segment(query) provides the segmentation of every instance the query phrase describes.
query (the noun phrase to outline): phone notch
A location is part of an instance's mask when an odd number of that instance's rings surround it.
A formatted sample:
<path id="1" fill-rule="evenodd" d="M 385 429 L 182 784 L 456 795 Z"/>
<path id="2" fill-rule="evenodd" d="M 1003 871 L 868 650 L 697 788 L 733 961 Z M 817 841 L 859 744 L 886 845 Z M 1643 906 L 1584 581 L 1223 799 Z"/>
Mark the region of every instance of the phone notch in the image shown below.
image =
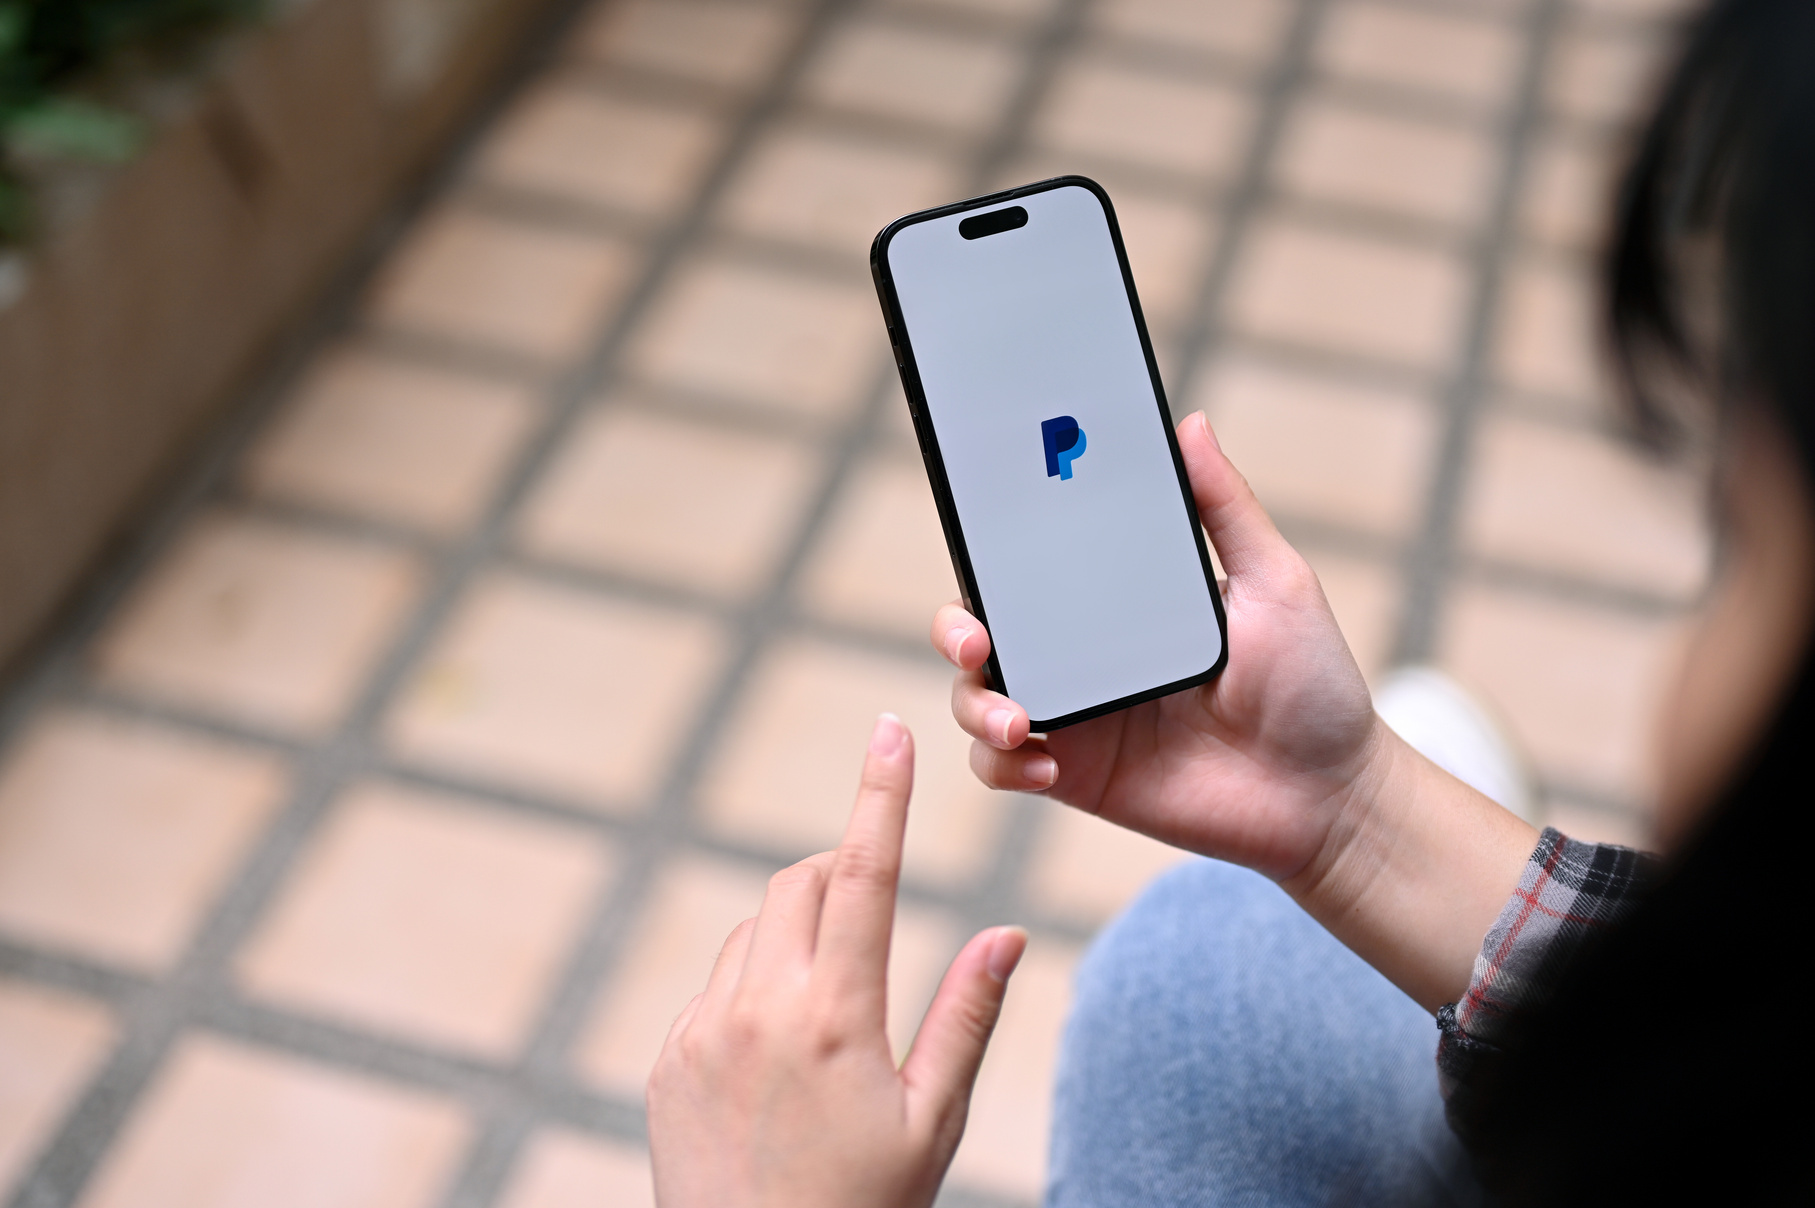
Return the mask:
<path id="1" fill-rule="evenodd" d="M 964 239 L 972 240 L 1023 227 L 1029 222 L 1028 210 L 1021 206 L 1012 206 L 966 218 L 959 223 L 959 232 Z"/>

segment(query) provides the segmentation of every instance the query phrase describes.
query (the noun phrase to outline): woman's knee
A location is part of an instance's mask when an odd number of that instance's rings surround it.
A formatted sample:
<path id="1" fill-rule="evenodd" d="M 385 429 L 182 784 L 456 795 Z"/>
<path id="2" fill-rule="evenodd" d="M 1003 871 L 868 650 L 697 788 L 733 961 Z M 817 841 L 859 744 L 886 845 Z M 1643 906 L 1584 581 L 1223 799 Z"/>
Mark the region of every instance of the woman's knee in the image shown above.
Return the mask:
<path id="1" fill-rule="evenodd" d="M 1153 882 L 1090 946 L 1077 973 L 1077 1012 L 1107 1011 L 1116 1019 L 1153 1002 L 1156 994 L 1175 1003 L 1227 988 L 1227 980 L 1250 965 L 1255 948 L 1284 926 L 1296 931 L 1303 914 L 1277 886 L 1258 874 L 1222 862 L 1199 858 L 1174 868 Z"/>

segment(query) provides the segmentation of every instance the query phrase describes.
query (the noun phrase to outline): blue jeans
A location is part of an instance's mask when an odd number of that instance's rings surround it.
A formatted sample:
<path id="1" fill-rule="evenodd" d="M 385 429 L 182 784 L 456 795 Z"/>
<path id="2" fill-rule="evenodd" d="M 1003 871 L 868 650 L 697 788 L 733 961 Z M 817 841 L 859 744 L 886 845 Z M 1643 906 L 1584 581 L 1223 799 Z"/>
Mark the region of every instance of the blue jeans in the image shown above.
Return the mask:
<path id="1" fill-rule="evenodd" d="M 1064 1034 L 1056 1090 L 1047 1208 L 1150 1208 L 1154 1206 L 1474 1204 L 1480 1200 L 1455 1138 L 1444 1123 L 1433 1061 L 1438 1034 L 1431 1016 L 1306 916 L 1276 885 L 1256 874 L 1219 862 L 1196 859 L 1161 878 L 1095 941 L 1077 973 L 1077 999 Z"/>

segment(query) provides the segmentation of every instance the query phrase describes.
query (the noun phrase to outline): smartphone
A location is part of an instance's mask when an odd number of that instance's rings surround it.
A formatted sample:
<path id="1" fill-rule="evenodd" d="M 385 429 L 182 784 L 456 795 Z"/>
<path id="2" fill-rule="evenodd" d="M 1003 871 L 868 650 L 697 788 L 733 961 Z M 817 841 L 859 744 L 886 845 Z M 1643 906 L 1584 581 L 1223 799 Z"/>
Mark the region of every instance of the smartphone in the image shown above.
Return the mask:
<path id="1" fill-rule="evenodd" d="M 1220 673 L 1227 660 L 1225 618 L 1113 207 L 1103 186 L 1082 176 L 1065 176 L 901 217 L 879 232 L 872 245 L 871 264 L 888 330 L 965 606 L 989 629 L 993 650 L 988 669 L 994 687 L 1025 706 L 1036 732 L 1048 731 L 1206 682 Z"/>

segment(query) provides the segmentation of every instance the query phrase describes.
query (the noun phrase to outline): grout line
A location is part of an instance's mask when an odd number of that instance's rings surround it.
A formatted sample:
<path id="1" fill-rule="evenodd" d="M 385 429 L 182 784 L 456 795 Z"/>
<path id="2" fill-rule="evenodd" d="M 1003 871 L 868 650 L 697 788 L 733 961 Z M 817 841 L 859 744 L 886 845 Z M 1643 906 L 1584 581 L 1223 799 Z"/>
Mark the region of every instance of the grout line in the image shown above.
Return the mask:
<path id="1" fill-rule="evenodd" d="M 1652 589 L 1592 579 L 1570 572 L 1537 567 L 1476 555 L 1456 554 L 1451 563 L 1451 584 L 1471 583 L 1482 584 L 1556 602 L 1625 614 L 1628 618 L 1648 620 L 1681 618 L 1696 608 L 1713 583 L 1705 581 L 1678 595 Z"/>
<path id="2" fill-rule="evenodd" d="M 1436 654 L 1443 605 L 1457 556 L 1459 512 L 1474 435 L 1488 391 L 1488 356 L 1501 309 L 1501 284 L 1514 243 L 1517 212 L 1533 135 L 1537 127 L 1545 72 L 1560 15 L 1560 0 L 1537 0 L 1527 18 L 1525 54 L 1515 101 L 1503 134 L 1502 170 L 1481 248 L 1469 272 L 1473 290 L 1456 374 L 1443 398 L 1447 417 L 1419 535 L 1407 558 L 1405 600 L 1391 660 L 1395 664 L 1427 661 Z"/>
<path id="3" fill-rule="evenodd" d="M 1172 382 L 1166 391 L 1172 410 L 1191 398 L 1195 379 L 1208 357 L 1225 339 L 1221 313 L 1247 231 L 1269 194 L 1268 180 L 1289 110 L 1309 73 L 1313 45 L 1331 0 L 1301 0 L 1281 47 L 1277 61 L 1264 82 L 1258 112 L 1234 187 L 1215 209 L 1221 222 L 1216 249 L 1194 307 L 1196 320 L 1186 325 L 1178 344 Z"/>
<path id="4" fill-rule="evenodd" d="M 326 504 L 289 498 L 277 492 L 259 493 L 235 483 L 226 483 L 201 505 L 233 521 L 247 521 L 288 530 L 300 535 L 335 539 L 352 546 L 377 547 L 432 562 L 447 556 L 457 537 L 431 528 Z"/>
<path id="5" fill-rule="evenodd" d="M 1139 34 L 1096 28 L 1085 31 L 1079 39 L 1080 58 L 1186 82 L 1211 83 L 1238 88 L 1249 88 L 1265 80 L 1268 52 L 1257 57 L 1241 51 L 1184 45 L 1152 40 Z"/>
<path id="6" fill-rule="evenodd" d="M 245 719 L 215 713 L 182 703 L 138 696 L 130 691 L 102 684 L 84 683 L 75 686 L 57 698 L 56 704 L 62 707 L 90 710 L 116 718 L 189 731 L 193 734 L 241 746 L 252 747 L 293 759 L 305 758 L 315 745 L 312 739 L 282 732 Z"/>
<path id="7" fill-rule="evenodd" d="M 1297 191 L 1285 185 L 1271 185 L 1264 191 L 1261 202 L 1276 217 L 1287 219 L 1293 224 L 1404 249 L 1441 252 L 1465 257 L 1477 251 L 1478 239 L 1471 229 L 1473 221 L 1441 219 L 1366 201 Z"/>
<path id="8" fill-rule="evenodd" d="M 13 978 L 77 993 L 104 1003 L 118 1011 L 129 1011 L 149 990 L 153 981 L 145 974 L 119 968 L 79 953 L 50 950 L 17 937 L 0 934 L 0 977 Z"/>
<path id="9" fill-rule="evenodd" d="M 510 1064 L 449 1049 L 427 1047 L 394 1037 L 378 1037 L 328 1019 L 287 1012 L 234 995 L 213 997 L 200 1011 L 197 1022 L 213 1035 L 229 1037 L 293 1057 L 299 1057 L 366 1078 L 378 1078 L 495 1111 L 506 1105 L 534 1105 L 533 1113 L 588 1131 L 633 1142 L 644 1141 L 640 1107 L 606 1091 L 571 1081 L 555 1087 L 524 1081 Z"/>
<path id="10" fill-rule="evenodd" d="M 1320 66 L 1312 69 L 1306 81 L 1306 93 L 1321 103 L 1381 116 L 1399 118 L 1460 132 L 1477 133 L 1491 139 L 1502 127 L 1504 104 L 1447 92 L 1439 87 L 1355 76 Z"/>
<path id="11" fill-rule="evenodd" d="M 448 195 L 457 198 L 461 207 L 507 223 L 600 238 L 629 246 L 659 242 L 663 233 L 660 219 L 629 208 L 536 185 L 517 182 L 473 172 Z"/>
<path id="12" fill-rule="evenodd" d="M 1336 554 L 1389 566 L 1399 563 L 1403 557 L 1403 540 L 1395 536 L 1293 512 L 1274 505 L 1268 508 L 1268 515 L 1290 545 L 1301 552 Z"/>
<path id="13" fill-rule="evenodd" d="M 522 352 L 483 346 L 474 340 L 386 323 L 369 316 L 347 315 L 342 333 L 346 343 L 355 351 L 405 361 L 423 369 L 474 377 L 500 384 L 518 386 L 539 394 L 544 393 L 556 375 L 556 368 L 543 359 Z"/>
<path id="14" fill-rule="evenodd" d="M 815 278 L 832 285 L 859 286 L 866 293 L 873 288 L 865 255 L 849 249 L 747 231 L 731 225 L 715 225 L 700 235 L 697 246 L 699 251 L 717 259 L 758 267 L 784 275 Z"/>

